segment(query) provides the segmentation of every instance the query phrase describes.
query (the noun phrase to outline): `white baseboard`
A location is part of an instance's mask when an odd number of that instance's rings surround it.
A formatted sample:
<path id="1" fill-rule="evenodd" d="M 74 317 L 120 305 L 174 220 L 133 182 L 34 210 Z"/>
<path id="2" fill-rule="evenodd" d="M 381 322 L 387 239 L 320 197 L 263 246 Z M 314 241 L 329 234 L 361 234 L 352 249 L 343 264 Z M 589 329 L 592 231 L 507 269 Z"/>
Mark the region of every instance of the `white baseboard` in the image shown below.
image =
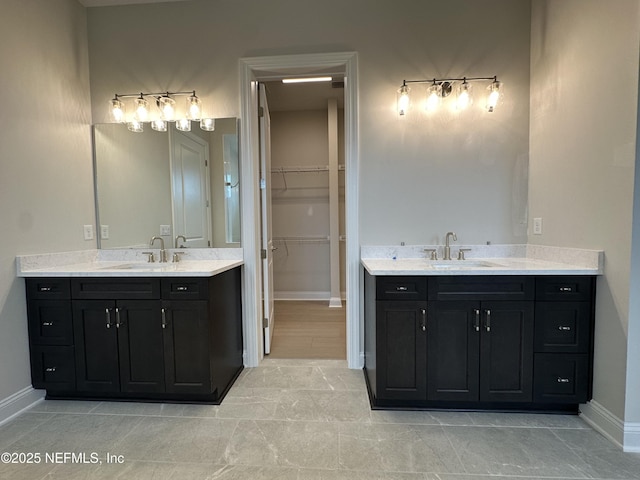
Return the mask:
<path id="1" fill-rule="evenodd" d="M 282 300 L 311 301 L 332 301 L 331 295 L 329 291 L 324 292 L 320 291 L 274 291 L 274 300 Z M 342 296 L 342 300 L 346 299 L 344 293 Z"/>
<path id="2" fill-rule="evenodd" d="M 25 410 L 44 399 L 45 393 L 41 390 L 36 390 L 31 387 L 27 387 L 22 390 L 0 401 L 0 425 L 4 424 Z"/>
<path id="3" fill-rule="evenodd" d="M 581 418 L 625 452 L 640 452 L 640 423 L 625 422 L 596 401 L 593 400 L 587 404 L 581 405 Z"/>

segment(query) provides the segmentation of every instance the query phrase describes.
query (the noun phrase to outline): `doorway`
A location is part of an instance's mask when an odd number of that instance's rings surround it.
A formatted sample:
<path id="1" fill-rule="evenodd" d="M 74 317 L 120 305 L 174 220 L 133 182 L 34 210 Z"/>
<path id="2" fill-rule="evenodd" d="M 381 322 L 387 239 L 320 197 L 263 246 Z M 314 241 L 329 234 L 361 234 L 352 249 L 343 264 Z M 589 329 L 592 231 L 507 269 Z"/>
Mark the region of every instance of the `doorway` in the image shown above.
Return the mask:
<path id="1" fill-rule="evenodd" d="M 345 82 L 344 98 L 345 102 L 345 208 L 346 310 L 347 363 L 350 368 L 362 368 L 363 363 L 360 319 L 361 303 L 360 277 L 362 272 L 359 259 L 358 204 L 358 171 L 357 98 L 357 54 L 353 52 L 339 53 L 244 58 L 240 60 L 241 125 L 242 178 L 241 185 L 245 186 L 242 192 L 242 240 L 244 251 L 243 329 L 245 353 L 244 362 L 247 367 L 257 366 L 264 354 L 262 331 L 263 327 L 261 286 L 262 266 L 260 259 L 260 192 L 254 187 L 260 184 L 259 167 L 259 155 L 258 100 L 257 81 L 281 78 L 285 75 L 300 74 L 331 70 L 341 66 L 344 70 Z"/>
<path id="2" fill-rule="evenodd" d="M 266 172 L 261 162 L 263 229 L 263 249 L 272 248 L 263 264 L 263 298 L 275 297 L 275 310 L 269 310 L 265 300 L 263 313 L 268 322 L 265 331 L 265 353 L 272 358 L 313 358 L 346 359 L 346 319 L 343 294 L 345 282 L 345 243 L 344 208 L 345 204 L 344 133 L 344 73 L 341 68 L 330 73 L 324 72 L 323 81 L 310 81 L 310 76 L 296 76 L 297 83 L 285 83 L 279 79 L 260 82 L 258 91 L 267 98 L 260 101 L 261 152 L 268 147 L 270 166 Z M 265 139 L 263 130 L 268 125 L 269 138 Z M 267 230 L 270 241 L 264 241 Z"/>

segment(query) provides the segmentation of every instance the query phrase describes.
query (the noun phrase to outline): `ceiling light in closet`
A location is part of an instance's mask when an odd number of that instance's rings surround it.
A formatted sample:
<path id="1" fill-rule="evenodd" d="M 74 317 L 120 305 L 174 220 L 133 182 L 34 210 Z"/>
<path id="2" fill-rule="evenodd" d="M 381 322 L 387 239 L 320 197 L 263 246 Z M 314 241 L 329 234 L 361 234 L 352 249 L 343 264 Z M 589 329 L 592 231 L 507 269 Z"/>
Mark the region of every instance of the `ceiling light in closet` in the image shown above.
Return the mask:
<path id="1" fill-rule="evenodd" d="M 332 82 L 332 76 L 324 76 L 322 77 L 306 77 L 292 78 L 288 78 L 282 79 L 282 83 L 299 83 L 322 82 Z"/>

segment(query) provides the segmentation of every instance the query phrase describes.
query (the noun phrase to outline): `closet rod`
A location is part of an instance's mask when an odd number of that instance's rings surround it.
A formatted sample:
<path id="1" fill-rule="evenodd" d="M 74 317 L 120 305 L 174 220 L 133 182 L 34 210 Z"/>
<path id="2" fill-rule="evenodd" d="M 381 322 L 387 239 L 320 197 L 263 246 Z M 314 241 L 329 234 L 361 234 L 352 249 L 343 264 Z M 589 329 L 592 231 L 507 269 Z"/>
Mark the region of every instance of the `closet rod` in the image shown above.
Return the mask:
<path id="1" fill-rule="evenodd" d="M 283 174 L 284 173 L 315 173 L 328 172 L 330 167 L 326 166 L 319 165 L 317 166 L 302 166 L 280 167 L 274 167 L 271 169 L 271 173 Z M 345 171 L 345 166 L 340 164 L 339 169 L 341 171 Z"/>

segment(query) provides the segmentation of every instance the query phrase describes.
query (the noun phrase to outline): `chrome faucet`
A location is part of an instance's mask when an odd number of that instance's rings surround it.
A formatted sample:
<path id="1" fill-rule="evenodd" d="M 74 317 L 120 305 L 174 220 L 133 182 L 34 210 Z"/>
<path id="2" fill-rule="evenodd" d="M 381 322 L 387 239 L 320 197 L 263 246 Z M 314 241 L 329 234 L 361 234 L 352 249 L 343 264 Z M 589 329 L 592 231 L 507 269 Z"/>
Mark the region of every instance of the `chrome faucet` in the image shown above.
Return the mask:
<path id="1" fill-rule="evenodd" d="M 156 240 L 160 240 L 159 262 L 164 263 L 168 262 L 167 261 L 167 254 L 165 249 L 164 240 L 162 237 L 158 236 L 153 236 L 150 241 L 150 245 L 152 248 L 155 241 Z"/>
<path id="2" fill-rule="evenodd" d="M 185 242 L 187 241 L 186 237 L 183 235 L 179 235 L 175 237 L 174 246 L 175 249 L 179 248 L 178 241 L 181 239 Z M 183 244 L 180 248 L 184 248 L 184 246 Z"/>
<path id="3" fill-rule="evenodd" d="M 451 260 L 450 238 L 451 236 L 455 242 L 456 240 L 457 242 L 457 237 L 455 233 L 453 232 L 447 232 L 445 239 L 444 256 L 443 260 Z"/>

